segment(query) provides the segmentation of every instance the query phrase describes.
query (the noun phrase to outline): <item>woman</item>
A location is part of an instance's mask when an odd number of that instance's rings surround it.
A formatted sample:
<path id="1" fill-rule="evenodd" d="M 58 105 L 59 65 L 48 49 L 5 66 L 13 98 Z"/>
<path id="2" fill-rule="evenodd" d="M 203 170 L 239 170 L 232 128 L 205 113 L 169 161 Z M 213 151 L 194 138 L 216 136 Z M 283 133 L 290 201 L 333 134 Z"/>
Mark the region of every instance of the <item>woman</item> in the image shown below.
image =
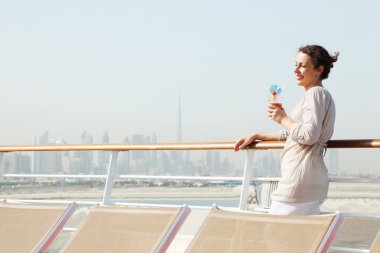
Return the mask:
<path id="1" fill-rule="evenodd" d="M 296 59 L 294 71 L 298 86 L 304 87 L 305 93 L 303 98 L 295 108 L 292 114 L 288 116 L 284 109 L 273 104 L 269 104 L 267 108 L 269 117 L 284 127 L 283 132 L 258 132 L 239 140 L 235 144 L 235 151 L 239 151 L 256 140 L 287 140 L 281 155 L 281 172 L 282 176 L 279 182 L 277 190 L 272 193 L 272 204 L 268 213 L 275 214 L 312 215 L 320 213 L 319 207 L 327 196 L 328 186 L 328 173 L 323 158 L 327 141 L 332 137 L 335 118 L 335 105 L 332 97 L 322 84 L 322 80 L 327 79 L 334 62 L 336 62 L 339 54 L 330 55 L 323 47 L 316 45 L 308 45 L 299 49 Z"/>

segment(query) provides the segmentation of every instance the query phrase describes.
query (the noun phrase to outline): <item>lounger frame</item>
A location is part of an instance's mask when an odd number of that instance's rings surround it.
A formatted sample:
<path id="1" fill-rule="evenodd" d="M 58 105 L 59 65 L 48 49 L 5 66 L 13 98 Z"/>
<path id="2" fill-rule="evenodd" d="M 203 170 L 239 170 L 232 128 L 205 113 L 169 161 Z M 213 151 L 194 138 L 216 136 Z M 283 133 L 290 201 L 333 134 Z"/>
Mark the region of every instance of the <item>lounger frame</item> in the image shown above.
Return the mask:
<path id="1" fill-rule="evenodd" d="M 323 239 L 317 252 L 318 253 L 327 253 L 339 228 L 343 221 L 343 217 L 341 213 L 337 211 L 336 213 L 335 211 L 335 216 L 326 234 Z"/>
<path id="2" fill-rule="evenodd" d="M 380 251 L 380 230 L 377 235 L 370 248 L 369 253 L 379 253 Z"/>

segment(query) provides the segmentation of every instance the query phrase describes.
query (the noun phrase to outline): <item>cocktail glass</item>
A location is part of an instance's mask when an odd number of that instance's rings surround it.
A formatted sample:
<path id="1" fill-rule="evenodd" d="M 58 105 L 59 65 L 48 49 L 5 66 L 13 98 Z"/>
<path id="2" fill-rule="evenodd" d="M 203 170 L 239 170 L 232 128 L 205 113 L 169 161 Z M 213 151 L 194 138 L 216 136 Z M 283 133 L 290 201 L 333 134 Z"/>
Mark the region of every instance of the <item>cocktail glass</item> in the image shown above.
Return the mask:
<path id="1" fill-rule="evenodd" d="M 276 85 L 272 85 L 269 90 L 270 94 L 269 92 L 268 99 L 268 103 L 272 104 L 280 108 L 282 108 L 282 90 L 280 86 Z"/>

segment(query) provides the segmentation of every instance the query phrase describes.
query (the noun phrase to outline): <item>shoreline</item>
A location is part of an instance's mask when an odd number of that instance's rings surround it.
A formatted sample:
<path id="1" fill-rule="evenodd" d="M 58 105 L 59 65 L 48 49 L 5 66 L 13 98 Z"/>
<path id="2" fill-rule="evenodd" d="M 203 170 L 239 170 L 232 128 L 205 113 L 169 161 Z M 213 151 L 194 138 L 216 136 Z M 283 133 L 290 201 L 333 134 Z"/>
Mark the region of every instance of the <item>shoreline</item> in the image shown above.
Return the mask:
<path id="1" fill-rule="evenodd" d="M 212 206 L 212 200 L 219 201 L 225 200 L 230 202 L 239 199 L 241 190 L 241 186 L 229 187 L 222 186 L 208 187 L 154 187 L 144 186 L 142 187 L 114 187 L 112 193 L 112 199 L 121 202 L 129 202 L 138 201 L 140 204 L 144 200 L 157 202 L 164 201 L 173 202 L 177 201 L 188 202 L 199 200 L 205 202 L 209 201 Z M 380 184 L 340 183 L 330 184 L 328 196 L 321 207 L 321 211 L 333 211 L 365 213 L 380 213 Z M 101 201 L 103 198 L 104 187 L 62 187 L 59 186 L 55 187 L 49 187 L 17 189 L 0 189 L 0 199 L 17 199 L 40 200 L 76 200 Z M 250 187 L 250 194 L 254 194 L 254 188 Z"/>

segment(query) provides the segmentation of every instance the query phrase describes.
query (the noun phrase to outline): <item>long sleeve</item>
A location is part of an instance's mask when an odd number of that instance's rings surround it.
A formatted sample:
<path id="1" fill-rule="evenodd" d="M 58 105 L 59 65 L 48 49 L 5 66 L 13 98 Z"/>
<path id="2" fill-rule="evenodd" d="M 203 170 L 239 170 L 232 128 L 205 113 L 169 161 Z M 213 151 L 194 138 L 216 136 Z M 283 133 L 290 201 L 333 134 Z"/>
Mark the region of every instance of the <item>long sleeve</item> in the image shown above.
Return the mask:
<path id="1" fill-rule="evenodd" d="M 312 145 L 319 141 L 321 135 L 322 127 L 327 110 L 325 109 L 329 106 L 330 100 L 330 96 L 326 97 L 326 93 L 323 92 L 323 88 L 318 88 L 309 90 L 305 95 L 305 99 L 302 108 L 302 122 L 297 122 L 291 127 L 289 135 L 292 140 L 301 144 L 306 145 Z"/>

